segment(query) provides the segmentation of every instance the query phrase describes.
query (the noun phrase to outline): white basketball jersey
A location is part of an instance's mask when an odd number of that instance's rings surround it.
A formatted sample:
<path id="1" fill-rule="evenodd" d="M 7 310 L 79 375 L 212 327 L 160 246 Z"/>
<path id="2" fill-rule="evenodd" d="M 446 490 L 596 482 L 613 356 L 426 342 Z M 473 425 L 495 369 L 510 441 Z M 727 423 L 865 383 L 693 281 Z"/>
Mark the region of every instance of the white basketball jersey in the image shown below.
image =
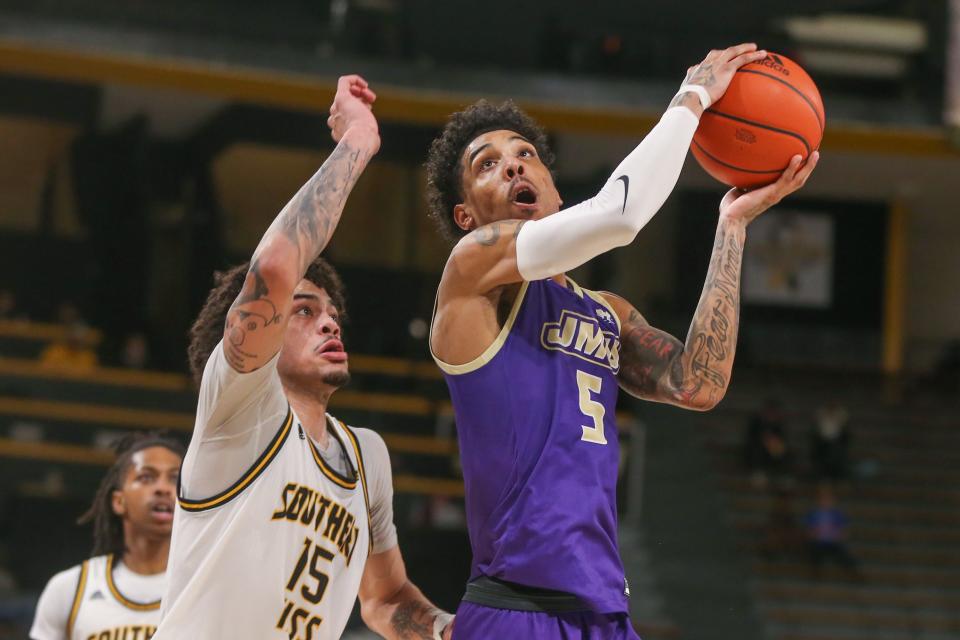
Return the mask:
<path id="1" fill-rule="evenodd" d="M 113 579 L 114 556 L 107 555 L 94 557 L 82 563 L 76 592 L 67 625 L 67 637 L 71 640 L 150 640 L 155 633 L 160 617 L 160 603 L 159 596 L 154 602 L 137 602 L 125 596 L 117 587 Z"/>
<path id="2" fill-rule="evenodd" d="M 234 640 L 319 640 L 340 638 L 355 603 L 370 544 L 370 517 L 366 473 L 358 439 L 350 428 L 328 415 L 328 433 L 346 450 L 353 473 L 343 476 L 326 463 L 289 408 L 267 448 L 239 480 L 216 496 L 202 500 L 180 497 L 176 512 L 168 572 L 168 590 L 164 598 L 162 620 L 155 640 L 230 638 Z"/>

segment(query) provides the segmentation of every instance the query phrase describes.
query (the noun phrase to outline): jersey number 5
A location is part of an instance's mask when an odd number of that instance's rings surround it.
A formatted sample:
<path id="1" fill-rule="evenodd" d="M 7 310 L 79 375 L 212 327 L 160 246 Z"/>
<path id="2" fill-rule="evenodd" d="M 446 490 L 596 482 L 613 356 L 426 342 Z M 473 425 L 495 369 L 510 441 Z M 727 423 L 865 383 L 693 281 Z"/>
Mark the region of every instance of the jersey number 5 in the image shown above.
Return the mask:
<path id="1" fill-rule="evenodd" d="M 602 378 L 577 370 L 577 383 L 579 394 L 579 407 L 583 414 L 592 419 L 593 427 L 582 425 L 582 441 L 603 445 L 608 444 L 604 434 L 603 421 L 605 414 L 605 407 L 592 398 L 591 394 L 599 394 L 601 390 Z"/>

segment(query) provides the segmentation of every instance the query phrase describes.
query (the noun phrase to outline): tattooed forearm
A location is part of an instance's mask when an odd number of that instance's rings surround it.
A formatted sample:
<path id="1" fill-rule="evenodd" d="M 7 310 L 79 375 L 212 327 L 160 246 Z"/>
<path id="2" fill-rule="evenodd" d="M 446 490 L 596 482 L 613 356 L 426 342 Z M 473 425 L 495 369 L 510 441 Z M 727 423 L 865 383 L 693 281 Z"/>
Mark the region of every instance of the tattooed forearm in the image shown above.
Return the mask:
<path id="1" fill-rule="evenodd" d="M 620 385 L 628 392 L 639 397 L 653 399 L 657 397 L 659 382 L 669 370 L 672 364 L 681 354 L 683 346 L 679 340 L 665 332 L 648 325 L 645 319 L 635 310 L 631 310 L 629 317 L 623 324 L 621 332 L 621 369 L 618 375 Z"/>
<path id="2" fill-rule="evenodd" d="M 351 146 L 345 138 L 314 175 L 302 187 L 284 208 L 268 232 L 279 231 L 297 248 L 298 265 L 302 274 L 327 244 L 339 220 L 347 198 L 370 157 L 369 152 L 364 149 Z"/>
<path id="3" fill-rule="evenodd" d="M 259 355 L 249 345 L 256 340 L 248 340 L 254 333 L 281 321 L 283 315 L 278 312 L 276 306 L 269 298 L 270 293 L 266 283 L 260 272 L 259 262 L 255 259 L 249 268 L 244 285 L 240 293 L 228 311 L 224 333 L 224 354 L 231 366 L 240 371 L 246 370 L 250 360 L 258 359 Z"/>
<path id="4" fill-rule="evenodd" d="M 397 639 L 416 639 L 431 640 L 433 636 L 433 623 L 439 611 L 435 608 L 429 606 L 423 602 L 412 600 L 401 603 L 397 606 L 391 618 L 391 630 L 395 632 Z"/>
<path id="5" fill-rule="evenodd" d="M 633 309 L 621 329 L 621 369 L 618 375 L 620 385 L 628 392 L 638 397 L 698 408 L 711 408 L 723 395 L 729 382 L 734 356 L 739 318 L 739 287 L 744 235 L 743 227 L 721 223 L 716 238 L 704 288 L 685 344 L 665 332 L 651 326 Z"/>
<path id="6" fill-rule="evenodd" d="M 712 257 L 702 295 L 691 325 L 684 351 L 688 356 L 682 365 L 683 375 L 676 371 L 673 375 L 683 381 L 677 387 L 680 397 L 686 401 L 700 401 L 706 406 L 713 406 L 723 395 L 729 382 L 737 338 L 739 318 L 740 277 L 745 232 L 743 226 L 721 223 L 717 233 Z"/>

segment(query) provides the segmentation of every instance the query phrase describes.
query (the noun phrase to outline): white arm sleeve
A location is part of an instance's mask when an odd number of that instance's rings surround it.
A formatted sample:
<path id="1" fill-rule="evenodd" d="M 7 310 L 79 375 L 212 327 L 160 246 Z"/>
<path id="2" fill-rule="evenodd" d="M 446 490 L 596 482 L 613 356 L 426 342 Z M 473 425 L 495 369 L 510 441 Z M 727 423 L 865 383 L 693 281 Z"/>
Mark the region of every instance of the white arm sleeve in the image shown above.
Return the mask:
<path id="1" fill-rule="evenodd" d="M 684 107 L 673 107 L 666 111 L 659 122 L 636 148 L 624 159 L 598 194 L 591 199 L 540 220 L 527 222 L 520 230 L 516 243 L 517 265 L 520 276 L 529 281 L 544 279 L 570 270 L 611 249 L 629 244 L 660 208 L 675 186 L 699 120 L 690 110 Z"/>
<path id="2" fill-rule="evenodd" d="M 67 625 L 77 588 L 80 574 L 80 567 L 76 566 L 56 574 L 48 582 L 39 598 L 32 627 L 29 633 L 30 640 L 67 640 Z"/>

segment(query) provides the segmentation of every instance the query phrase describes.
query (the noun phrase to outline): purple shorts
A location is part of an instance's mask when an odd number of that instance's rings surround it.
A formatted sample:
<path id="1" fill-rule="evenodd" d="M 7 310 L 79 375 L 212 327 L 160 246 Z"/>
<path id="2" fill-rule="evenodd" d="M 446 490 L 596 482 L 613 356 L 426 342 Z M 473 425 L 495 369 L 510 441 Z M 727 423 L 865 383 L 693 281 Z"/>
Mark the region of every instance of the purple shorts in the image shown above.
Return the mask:
<path id="1" fill-rule="evenodd" d="M 469 602 L 461 602 L 458 608 L 454 627 L 453 640 L 529 639 L 536 640 L 641 640 L 632 626 L 628 614 L 601 614 L 589 611 L 585 612 L 550 613 L 507 610 L 489 607 Z"/>

